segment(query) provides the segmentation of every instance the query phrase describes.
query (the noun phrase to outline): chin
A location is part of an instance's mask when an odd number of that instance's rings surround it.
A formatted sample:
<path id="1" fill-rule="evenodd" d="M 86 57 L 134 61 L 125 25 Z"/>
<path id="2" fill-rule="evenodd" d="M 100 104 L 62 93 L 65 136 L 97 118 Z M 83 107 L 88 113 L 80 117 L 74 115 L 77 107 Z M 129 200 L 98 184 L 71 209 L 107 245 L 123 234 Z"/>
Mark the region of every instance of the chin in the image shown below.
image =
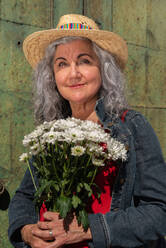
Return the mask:
<path id="1" fill-rule="evenodd" d="M 74 98 L 70 98 L 66 99 L 70 102 L 69 103 L 79 104 L 83 104 L 87 102 L 89 100 L 87 98 L 81 97 L 72 97 Z"/>

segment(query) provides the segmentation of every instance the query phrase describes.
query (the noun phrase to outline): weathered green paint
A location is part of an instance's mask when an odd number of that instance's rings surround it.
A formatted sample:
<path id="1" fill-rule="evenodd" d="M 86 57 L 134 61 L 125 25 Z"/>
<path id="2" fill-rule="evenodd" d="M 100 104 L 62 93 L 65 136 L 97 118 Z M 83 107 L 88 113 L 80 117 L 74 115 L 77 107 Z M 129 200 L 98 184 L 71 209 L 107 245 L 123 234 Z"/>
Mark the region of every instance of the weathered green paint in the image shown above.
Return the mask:
<path id="1" fill-rule="evenodd" d="M 148 52 L 147 73 L 147 89 L 148 87 L 147 96 L 147 101 L 146 106 L 149 107 L 154 108 L 152 107 L 165 108 L 166 110 L 166 51 L 157 50 L 151 50 L 151 48 Z"/>
<path id="2" fill-rule="evenodd" d="M 157 134 L 159 138 L 161 146 L 163 149 L 163 153 L 166 154 L 166 124 L 165 126 L 166 120 L 166 109 L 148 109 L 147 107 L 146 112 L 146 116 L 149 121 L 153 127 Z"/>
<path id="3" fill-rule="evenodd" d="M 130 104 L 133 106 L 138 106 L 156 108 L 166 108 L 166 99 L 165 95 L 166 89 L 166 78 L 165 74 L 166 70 L 166 52 L 158 50 L 158 51 L 147 48 L 132 45 L 128 45 L 129 49 L 129 56 L 128 65 L 126 70 L 128 85 Z"/>
<path id="4" fill-rule="evenodd" d="M 164 0 L 147 0 L 147 46 L 153 49 L 157 50 L 161 49 L 166 51 L 166 26 L 165 22 L 166 18 L 166 1 Z"/>
<path id="5" fill-rule="evenodd" d="M 21 165 L 18 160 L 19 155 L 23 152 L 22 141 L 24 135 L 32 130 L 34 125 L 31 98 L 32 100 L 31 77 L 32 72 L 30 67 L 24 57 L 22 50 L 22 42 L 27 35 L 39 29 L 33 26 L 23 25 L 10 22 L 4 20 L 0 20 L 0 73 L 1 77 L 0 86 L 0 145 L 0 178 L 3 178 L 6 186 L 12 196 L 20 182 L 26 167 Z M 8 241 L 7 234 L 8 220 L 6 212 L 0 211 L 0 247 L 4 248 L 7 247 L 11 247 Z"/>
<path id="6" fill-rule="evenodd" d="M 144 90 L 142 90 L 146 88 L 146 73 L 145 60 L 146 48 L 138 46 L 133 45 L 129 44 L 128 47 L 129 52 L 128 63 L 125 71 L 127 80 L 127 85 L 128 97 L 129 101 L 132 106 L 140 106 L 145 107 L 146 91 Z"/>
<path id="7" fill-rule="evenodd" d="M 147 1 L 145 0 L 114 0 L 113 3 L 113 31 L 120 34 L 129 44 L 133 44 L 141 46 L 146 46 L 146 32 L 147 12 Z"/>
<path id="8" fill-rule="evenodd" d="M 84 0 L 84 14 L 94 19 L 101 29 L 110 30 L 112 30 L 112 0 Z"/>
<path id="9" fill-rule="evenodd" d="M 59 19 L 61 16 L 69 13 L 74 14 L 83 14 L 83 0 L 54 0 L 54 26 L 55 28 L 57 24 L 59 20 Z"/>
<path id="10" fill-rule="evenodd" d="M 20 164 L 18 160 L 19 155 L 23 152 L 22 141 L 23 136 L 31 131 L 34 126 L 32 103 L 31 75 L 32 71 L 29 65 L 25 59 L 22 50 L 22 42 L 27 35 L 35 31 L 43 29 L 56 27 L 58 21 L 60 16 L 69 13 L 73 13 L 84 14 L 94 19 L 102 29 L 110 30 L 119 33 L 127 42 L 129 49 L 129 58 L 128 65 L 125 71 L 127 77 L 127 81 L 130 105 L 145 115 L 152 125 L 158 136 L 166 158 L 166 99 L 165 95 L 166 89 L 166 27 L 165 23 L 166 15 L 166 0 L 160 0 L 62 0 L 4 0 L 0 0 L 0 73 L 1 77 L 0 86 L 0 159 L 0 178 L 2 178 L 12 197 L 16 188 L 19 184 L 25 170 L 25 166 Z M 8 221 L 7 212 L 0 211 L 0 248 L 11 247 L 7 237 L 7 231 Z"/>
<path id="11" fill-rule="evenodd" d="M 22 50 L 22 43 L 26 36 L 31 33 L 37 30 L 39 30 L 39 28 L 23 25 L 18 25 L 13 23 L 2 21 L 0 23 L 0 57 L 1 61 L 0 72 L 2 76 L 1 80 L 0 89 L 4 91 L 16 91 L 21 93 L 23 91 L 29 91 L 29 87 L 30 83 L 29 73 L 31 73 L 31 71 L 30 67 L 26 61 Z"/>
<path id="12" fill-rule="evenodd" d="M 41 0 L 27 0 L 1 0 L 0 3 L 0 9 L 1 9 L 0 13 L 0 17 L 2 20 L 6 20 L 11 22 L 35 26 L 49 28 L 50 26 L 51 19 L 52 5 L 53 0 L 49 0 L 45 1 Z"/>

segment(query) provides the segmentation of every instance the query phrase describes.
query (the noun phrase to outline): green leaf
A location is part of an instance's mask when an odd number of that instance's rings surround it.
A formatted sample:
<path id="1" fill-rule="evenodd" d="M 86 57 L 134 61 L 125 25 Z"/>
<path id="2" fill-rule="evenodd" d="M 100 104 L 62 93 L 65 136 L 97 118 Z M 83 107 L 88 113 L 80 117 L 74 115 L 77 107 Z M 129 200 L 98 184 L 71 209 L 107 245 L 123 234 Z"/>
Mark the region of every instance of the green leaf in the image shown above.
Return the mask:
<path id="1" fill-rule="evenodd" d="M 71 180 L 67 180 L 65 179 L 61 181 L 61 183 L 62 187 L 63 187 L 69 183 L 70 181 Z"/>
<path id="2" fill-rule="evenodd" d="M 84 210 L 79 211 L 78 220 L 79 223 L 81 223 L 85 231 L 88 229 L 89 225 L 88 216 L 87 212 L 83 209 Z"/>
<path id="3" fill-rule="evenodd" d="M 78 194 L 81 190 L 81 188 L 79 184 L 78 183 L 76 190 L 76 191 Z"/>
<path id="4" fill-rule="evenodd" d="M 93 185 L 97 194 L 98 200 L 100 198 L 101 194 L 101 189 L 97 184 L 93 183 L 92 185 Z"/>
<path id="5" fill-rule="evenodd" d="M 81 183 L 80 182 L 77 186 L 76 190 L 78 194 L 80 192 L 82 187 L 83 187 L 83 184 Z"/>
<path id="6" fill-rule="evenodd" d="M 48 181 L 44 179 L 42 180 L 41 181 L 41 185 L 42 186 L 38 187 L 36 194 L 35 192 L 35 196 L 38 196 L 38 198 L 41 194 L 42 196 L 42 194 L 46 189 L 47 188 L 51 186 L 54 182 L 51 180 L 52 181 Z"/>
<path id="7" fill-rule="evenodd" d="M 88 192 L 92 194 L 92 190 L 90 186 L 86 183 L 84 183 L 84 187 Z"/>
<path id="8" fill-rule="evenodd" d="M 70 212 L 70 211 L 72 207 L 72 205 L 71 198 L 69 198 L 65 196 L 61 196 L 58 198 L 57 199 L 55 208 L 59 211 L 61 217 L 64 218 L 66 217 L 68 212 Z"/>
<path id="9" fill-rule="evenodd" d="M 53 186 L 56 191 L 59 192 L 60 190 L 59 185 L 58 184 L 54 184 Z"/>
<path id="10" fill-rule="evenodd" d="M 92 194 L 92 192 L 89 192 L 88 195 L 90 198 Z"/>
<path id="11" fill-rule="evenodd" d="M 38 168 L 40 165 L 40 163 L 38 166 L 38 163 L 34 161 L 32 163 L 34 167 Z"/>
<path id="12" fill-rule="evenodd" d="M 77 208 L 80 203 L 81 205 L 81 201 L 79 197 L 75 195 L 73 195 L 72 200 L 72 204 L 75 209 Z"/>
<path id="13" fill-rule="evenodd" d="M 93 178 L 94 171 L 90 171 L 87 176 L 89 178 Z"/>

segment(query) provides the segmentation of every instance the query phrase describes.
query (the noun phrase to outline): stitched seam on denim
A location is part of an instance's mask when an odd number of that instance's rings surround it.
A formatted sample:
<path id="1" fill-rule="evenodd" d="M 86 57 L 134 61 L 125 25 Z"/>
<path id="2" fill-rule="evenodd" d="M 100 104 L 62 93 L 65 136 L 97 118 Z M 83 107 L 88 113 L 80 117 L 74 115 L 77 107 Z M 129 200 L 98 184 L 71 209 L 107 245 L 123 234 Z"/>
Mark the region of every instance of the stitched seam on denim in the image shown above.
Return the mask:
<path id="1" fill-rule="evenodd" d="M 133 110 L 129 110 L 126 114 L 125 118 L 127 118 L 125 120 L 129 119 L 130 120 L 134 118 L 135 116 L 140 115 L 142 115 L 140 113 L 132 109 Z"/>
<path id="2" fill-rule="evenodd" d="M 105 219 L 105 216 L 104 215 L 100 215 L 101 221 L 103 225 L 104 232 L 106 237 L 106 244 L 107 248 L 110 248 L 111 240 L 109 234 L 109 229 L 107 223 Z"/>

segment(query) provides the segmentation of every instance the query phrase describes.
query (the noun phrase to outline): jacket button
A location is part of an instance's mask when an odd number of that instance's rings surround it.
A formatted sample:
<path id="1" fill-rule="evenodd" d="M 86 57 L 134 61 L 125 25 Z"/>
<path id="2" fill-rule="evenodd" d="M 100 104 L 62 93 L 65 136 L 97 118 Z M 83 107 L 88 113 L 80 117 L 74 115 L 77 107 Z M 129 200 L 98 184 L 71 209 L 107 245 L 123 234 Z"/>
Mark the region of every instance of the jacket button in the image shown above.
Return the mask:
<path id="1" fill-rule="evenodd" d="M 114 208 L 113 211 L 118 211 L 120 209 L 118 208 Z"/>

